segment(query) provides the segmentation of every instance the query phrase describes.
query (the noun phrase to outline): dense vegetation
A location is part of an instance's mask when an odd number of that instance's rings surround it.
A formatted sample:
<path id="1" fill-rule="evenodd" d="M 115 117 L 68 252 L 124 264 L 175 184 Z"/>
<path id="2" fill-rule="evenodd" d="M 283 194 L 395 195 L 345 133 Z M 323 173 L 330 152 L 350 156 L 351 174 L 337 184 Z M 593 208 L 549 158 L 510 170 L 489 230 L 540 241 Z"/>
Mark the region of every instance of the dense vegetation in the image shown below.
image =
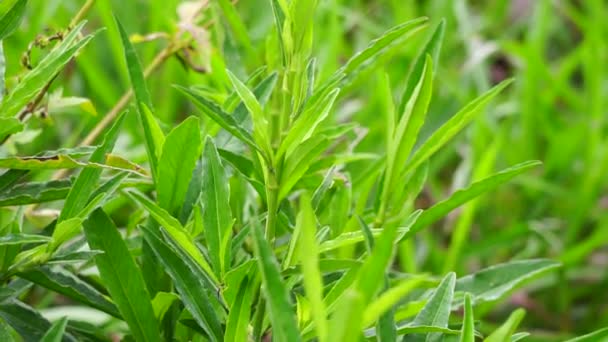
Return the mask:
<path id="1" fill-rule="evenodd" d="M 608 147 L 606 115 L 608 6 L 603 0 L 444 1 L 276 0 L 151 1 L 1 0 L 0 11 L 0 341 L 360 341 L 608 341 L 608 220 L 605 196 Z"/>

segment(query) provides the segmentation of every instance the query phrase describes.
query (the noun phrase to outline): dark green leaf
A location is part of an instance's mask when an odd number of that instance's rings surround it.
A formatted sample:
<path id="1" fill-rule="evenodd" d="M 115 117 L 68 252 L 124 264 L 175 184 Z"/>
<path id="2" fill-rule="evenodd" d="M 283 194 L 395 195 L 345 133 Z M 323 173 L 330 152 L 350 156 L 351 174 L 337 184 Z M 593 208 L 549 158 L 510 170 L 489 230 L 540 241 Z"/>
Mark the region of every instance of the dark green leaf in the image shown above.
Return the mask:
<path id="1" fill-rule="evenodd" d="M 36 284 L 63 295 L 67 297 L 105 312 L 115 317 L 121 317 L 116 306 L 108 298 L 93 287 L 66 269 L 59 267 L 54 267 L 42 266 L 37 268 L 27 270 L 18 274 L 22 278 L 26 279 Z"/>
<path id="2" fill-rule="evenodd" d="M 140 270 L 111 219 L 101 209 L 97 209 L 91 215 L 88 220 L 84 222 L 84 229 L 87 240 L 91 248 L 103 251 L 105 253 L 96 256 L 95 260 L 102 280 L 124 319 L 127 323 L 136 341 L 161 341 L 158 329 L 158 323 L 155 318 L 150 298 L 142 276 Z"/>
<path id="3" fill-rule="evenodd" d="M 205 277 L 201 269 L 196 267 L 194 262 L 188 262 L 188 258 L 183 258 L 170 246 L 162 241 L 162 236 L 147 227 L 144 227 L 144 237 L 157 257 L 163 265 L 167 273 L 171 276 L 185 306 L 199 325 L 212 337 L 214 341 L 222 341 L 222 332 L 217 315 L 210 303 L 205 282 Z"/>

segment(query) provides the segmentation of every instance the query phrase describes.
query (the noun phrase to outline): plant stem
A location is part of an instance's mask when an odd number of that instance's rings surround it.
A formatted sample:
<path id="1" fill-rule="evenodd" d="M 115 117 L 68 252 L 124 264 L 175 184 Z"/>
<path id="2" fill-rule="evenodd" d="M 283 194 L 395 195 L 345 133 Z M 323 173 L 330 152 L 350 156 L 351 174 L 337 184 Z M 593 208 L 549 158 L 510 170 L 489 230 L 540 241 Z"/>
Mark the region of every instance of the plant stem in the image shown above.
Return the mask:
<path id="1" fill-rule="evenodd" d="M 265 231 L 266 239 L 272 244 L 274 240 L 275 236 L 276 228 L 276 223 L 278 207 L 278 185 L 274 171 L 270 170 L 268 172 L 268 182 L 266 187 L 267 203 L 267 217 Z"/>
<path id="2" fill-rule="evenodd" d="M 81 7 L 79 11 L 76 15 L 70 22 L 70 27 L 74 26 L 84 18 L 88 12 L 93 6 L 95 4 L 96 0 L 87 0 L 87 2 Z"/>

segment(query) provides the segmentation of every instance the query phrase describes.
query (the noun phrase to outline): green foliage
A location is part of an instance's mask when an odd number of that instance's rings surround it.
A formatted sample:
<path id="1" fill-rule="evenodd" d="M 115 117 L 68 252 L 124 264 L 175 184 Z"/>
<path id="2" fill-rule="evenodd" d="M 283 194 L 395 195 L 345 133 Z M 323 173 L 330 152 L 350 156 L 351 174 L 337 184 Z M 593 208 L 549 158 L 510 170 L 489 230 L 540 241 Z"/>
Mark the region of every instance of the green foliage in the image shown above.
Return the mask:
<path id="1" fill-rule="evenodd" d="M 0 2 L 0 341 L 101 341 L 434 341 L 605 341 L 605 243 L 608 224 L 602 200 L 606 167 L 605 68 L 608 5 L 599 0 L 549 2 L 385 1 L 336 2 L 303 0 L 201 1 L 55 1 L 7 0 Z"/>

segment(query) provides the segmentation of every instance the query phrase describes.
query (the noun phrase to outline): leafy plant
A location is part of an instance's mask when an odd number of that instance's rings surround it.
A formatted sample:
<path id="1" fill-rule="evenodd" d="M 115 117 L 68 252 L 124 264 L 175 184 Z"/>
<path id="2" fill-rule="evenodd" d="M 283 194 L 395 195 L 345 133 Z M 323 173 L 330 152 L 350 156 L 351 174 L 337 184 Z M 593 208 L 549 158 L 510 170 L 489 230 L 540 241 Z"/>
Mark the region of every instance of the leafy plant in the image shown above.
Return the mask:
<path id="1" fill-rule="evenodd" d="M 503 254 L 471 272 L 466 257 L 473 219 L 487 197 L 513 179 L 538 169 L 540 161 L 519 159 L 499 172 L 493 171 L 505 133 L 490 141 L 484 133 L 487 113 L 495 111 L 515 81 L 507 79 L 467 97 L 460 109 L 437 104 L 445 101 L 442 89 L 450 87 L 440 61 L 450 29 L 448 20 L 410 19 L 378 34 L 339 65 L 320 53 L 317 44 L 324 32 L 314 15 L 327 15 L 329 3 L 306 0 L 270 0 L 264 8 L 270 14 L 253 30 L 249 26 L 256 22 L 230 1 L 181 3 L 178 7 L 179 22 L 165 21 L 164 5 L 155 0 L 148 4 L 156 34 L 136 35 L 128 16 L 105 2 L 96 4 L 105 32 L 86 33 L 98 23 L 82 21 L 96 2 L 88 0 L 64 31 L 41 39 L 26 51 L 26 72 L 8 83 L 2 66 L 2 85 L 9 84 L 0 104 L 0 138 L 7 147 L 0 159 L 0 208 L 0 335 L 2 340 L 49 341 L 71 340 L 200 341 L 397 341 L 517 341 L 529 335 L 518 331 L 527 311 L 516 307 L 500 321 L 488 313 L 504 312 L 504 303 L 514 293 L 564 275 L 559 260 Z M 79 133 L 57 148 L 21 155 L 20 139 L 36 133 L 47 107 L 58 99 L 46 93 L 75 58 L 78 70 L 95 80 L 116 77 L 130 88 L 77 146 Z M 28 7 L 28 1 L 12 0 L 0 4 L 0 39 L 6 40 L 17 28 Z M 461 168 L 440 169 L 461 139 L 476 147 L 472 176 L 462 181 Z M 116 65 L 117 75 L 92 77 L 102 67 L 79 54 L 95 46 L 103 34 L 112 47 L 103 52 Z M 162 67 L 169 74 L 174 56 L 191 75 L 153 84 L 147 80 L 152 71 Z M 81 98 L 67 103 L 96 105 L 116 96 L 109 80 L 86 89 L 100 98 Z M 359 123 L 347 110 L 359 98 L 366 98 L 375 113 Z M 155 50 L 139 44 L 159 39 L 167 42 L 147 69 L 141 65 Z M 454 173 L 454 183 L 441 200 L 428 194 Z M 445 248 L 437 223 L 450 224 L 457 217 Z M 605 328 L 572 340 L 583 341 L 605 338 Z M 50 49 L 32 66 L 32 47 Z M 572 264 L 586 249 L 561 256 L 563 263 Z M 328 39 L 334 39 L 335 31 L 327 30 Z M 401 71 L 390 63 L 406 64 Z"/>

